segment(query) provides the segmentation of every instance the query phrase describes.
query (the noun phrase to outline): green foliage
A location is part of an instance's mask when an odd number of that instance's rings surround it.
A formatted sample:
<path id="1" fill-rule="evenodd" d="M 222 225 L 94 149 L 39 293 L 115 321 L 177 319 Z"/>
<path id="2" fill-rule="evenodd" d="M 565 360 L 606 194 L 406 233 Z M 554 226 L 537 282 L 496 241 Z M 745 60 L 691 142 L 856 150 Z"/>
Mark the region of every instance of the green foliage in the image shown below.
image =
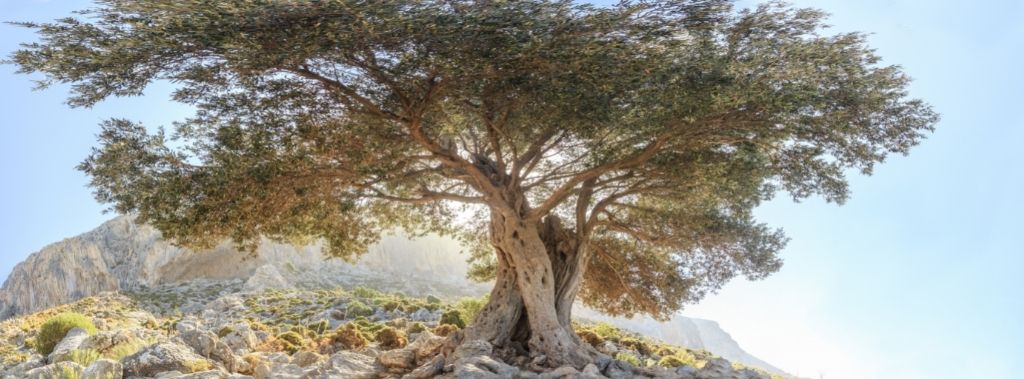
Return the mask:
<path id="1" fill-rule="evenodd" d="M 663 356 L 657 363 L 658 366 L 667 367 L 674 367 L 687 366 L 698 367 L 698 361 L 693 355 L 684 351 L 671 355 Z"/>
<path id="2" fill-rule="evenodd" d="M 368 317 L 374 314 L 374 312 L 372 308 L 359 301 L 355 300 L 346 305 L 346 318 Z"/>
<path id="3" fill-rule="evenodd" d="M 39 353 L 43 355 L 49 355 L 57 344 L 64 338 L 68 331 L 74 328 L 80 328 L 91 334 L 95 333 L 97 330 L 90 318 L 81 314 L 75 313 L 61 313 L 49 319 L 42 325 L 36 338 L 36 348 Z"/>
<path id="4" fill-rule="evenodd" d="M 606 341 L 602 337 L 593 331 L 584 329 L 576 332 L 580 339 L 592 346 L 597 347 L 603 344 Z"/>
<path id="5" fill-rule="evenodd" d="M 318 322 L 312 323 L 308 325 L 308 329 L 313 333 L 318 334 L 316 335 L 321 335 L 325 333 L 330 330 L 330 323 L 326 320 L 319 320 Z"/>
<path id="6" fill-rule="evenodd" d="M 370 339 L 374 339 L 379 332 L 386 327 L 384 324 L 373 322 L 368 320 L 364 318 L 355 318 L 349 325 L 354 325 L 359 328 L 360 331 Z"/>
<path id="7" fill-rule="evenodd" d="M 277 335 L 276 338 L 278 342 L 280 342 L 282 349 L 292 354 L 302 349 L 305 344 L 305 338 L 300 334 L 293 331 L 289 331 Z"/>
<path id="8" fill-rule="evenodd" d="M 137 339 L 132 339 L 132 340 L 118 344 L 103 352 L 103 356 L 112 360 L 121 361 L 126 357 L 134 354 L 140 351 L 144 348 L 156 341 L 148 341 Z"/>
<path id="9" fill-rule="evenodd" d="M 433 295 L 429 295 L 426 297 L 426 301 L 431 304 L 441 304 L 441 299 Z"/>
<path id="10" fill-rule="evenodd" d="M 370 342 L 362 332 L 358 326 L 352 323 L 349 323 L 338 328 L 331 337 L 331 343 L 339 345 L 344 349 L 357 349 L 365 346 Z"/>
<path id="11" fill-rule="evenodd" d="M 222 338 L 232 333 L 235 330 L 229 325 L 227 325 L 218 330 L 217 335 Z"/>
<path id="12" fill-rule="evenodd" d="M 588 326 L 586 329 L 595 334 L 603 339 L 615 342 L 619 342 L 623 338 L 624 332 L 620 329 L 610 324 L 601 322 Z"/>
<path id="13" fill-rule="evenodd" d="M 188 360 L 180 363 L 185 368 L 185 373 L 193 373 L 207 371 L 214 367 L 210 361 L 206 360 Z"/>
<path id="14" fill-rule="evenodd" d="M 613 357 L 617 360 L 622 361 L 638 367 L 643 367 L 642 363 L 639 358 L 632 354 L 623 352 L 619 352 Z"/>
<path id="15" fill-rule="evenodd" d="M 457 309 L 452 309 L 443 313 L 438 324 L 443 325 L 451 325 L 456 327 L 460 329 L 465 328 L 466 325 L 464 321 L 462 313 Z"/>
<path id="16" fill-rule="evenodd" d="M 71 352 L 68 356 L 68 360 L 76 363 L 83 367 L 87 367 L 97 360 L 101 358 L 101 354 L 95 350 L 91 349 L 79 349 Z"/>
<path id="17" fill-rule="evenodd" d="M 458 327 L 450 324 L 441 324 L 433 329 L 433 333 L 439 336 L 448 336 L 452 335 L 460 330 Z"/>
<path id="18" fill-rule="evenodd" d="M 460 312 L 460 317 L 465 325 L 468 325 L 472 323 L 476 316 L 486 305 L 489 300 L 489 295 L 485 295 L 478 298 L 463 298 L 454 304 L 454 308 Z"/>
<path id="19" fill-rule="evenodd" d="M 387 350 L 405 347 L 408 342 L 407 338 L 404 332 L 391 327 L 385 327 L 378 332 L 375 338 L 381 348 Z"/>
<path id="20" fill-rule="evenodd" d="M 356 297 L 362 299 L 373 299 L 378 298 L 383 296 L 383 293 L 375 289 L 359 286 L 352 290 L 352 294 Z"/>
<path id="21" fill-rule="evenodd" d="M 426 326 L 421 322 L 413 322 L 408 326 L 407 331 L 410 334 L 416 333 L 420 333 L 426 330 Z"/>
<path id="22" fill-rule="evenodd" d="M 191 1 L 103 1 L 88 10 L 48 23 L 20 23 L 40 34 L 40 42 L 26 44 L 9 57 L 21 73 L 40 74 L 39 86 L 70 84 L 70 106 L 91 106 L 111 96 L 137 96 L 153 81 L 177 84 L 173 99 L 197 109 L 195 115 L 177 123 L 169 135 L 120 118 L 103 122 L 98 148 L 79 166 L 91 179 L 97 199 L 158 228 L 164 236 L 189 247 L 211 247 L 226 237 L 251 250 L 262 236 L 297 243 L 323 238 L 330 253 L 350 260 L 393 228 L 455 234 L 474 244 L 471 276 L 481 280 L 495 274 L 497 262 L 480 237 L 488 216 L 462 223 L 455 216 L 462 205 L 521 210 L 524 221 L 559 215 L 592 252 L 579 294 L 583 303 L 607 313 L 630 316 L 642 312 L 661 319 L 715 291 L 737 275 L 758 280 L 778 270 L 786 236 L 754 219 L 753 208 L 783 191 L 798 199 L 816 196 L 841 204 L 849 194 L 846 172 L 869 173 L 890 154 L 907 154 L 939 120 L 927 103 L 908 97 L 909 78 L 896 66 L 884 65 L 861 33 L 824 34 L 824 12 L 772 2 L 740 11 L 724 0 L 625 1 L 609 7 L 550 0 L 451 2 L 438 0 L 281 2 L 229 1 L 214 7 Z"/>
<path id="23" fill-rule="evenodd" d="M 78 371 L 68 366 L 61 365 L 57 369 L 57 377 L 54 379 L 80 379 L 81 375 Z"/>

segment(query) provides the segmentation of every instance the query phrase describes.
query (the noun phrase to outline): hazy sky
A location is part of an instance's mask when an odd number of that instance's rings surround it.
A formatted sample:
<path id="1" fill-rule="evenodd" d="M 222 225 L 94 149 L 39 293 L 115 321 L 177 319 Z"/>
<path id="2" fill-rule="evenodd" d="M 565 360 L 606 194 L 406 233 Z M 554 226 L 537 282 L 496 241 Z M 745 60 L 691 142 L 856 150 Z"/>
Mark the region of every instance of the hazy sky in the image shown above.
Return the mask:
<path id="1" fill-rule="evenodd" d="M 852 176 L 853 199 L 841 207 L 813 199 L 797 204 L 783 196 L 759 209 L 760 220 L 785 229 L 792 240 L 783 254 L 786 264 L 778 274 L 757 283 L 738 281 L 684 313 L 718 321 L 747 351 L 790 372 L 814 378 L 859 379 L 1018 378 L 1024 367 L 1024 238 L 1022 192 L 1024 185 L 1024 112 L 1019 108 L 1024 97 L 1024 2 L 1019 0 L 951 1 L 804 1 L 796 3 L 821 8 L 833 14 L 830 22 L 836 31 L 866 31 L 885 62 L 901 64 L 915 80 L 911 93 L 932 103 L 944 118 L 935 133 L 907 157 L 892 157 L 870 177 Z M 91 196 L 84 176 L 72 168 L 88 154 L 100 121 L 115 115 L 159 126 L 188 115 L 188 109 L 168 101 L 168 88 L 152 88 L 144 98 L 108 100 L 92 109 L 67 109 L 62 88 L 32 93 L 30 78 L 14 75 L 12 66 L 0 67 L 0 279 L 20 260 L 47 244 L 91 229 L 109 218 Z M 0 0 L 0 19 L 43 21 L 89 6 L 87 0 L 34 1 Z M 0 25 L 0 54 L 7 55 L 20 42 L 34 38 L 26 30 Z"/>

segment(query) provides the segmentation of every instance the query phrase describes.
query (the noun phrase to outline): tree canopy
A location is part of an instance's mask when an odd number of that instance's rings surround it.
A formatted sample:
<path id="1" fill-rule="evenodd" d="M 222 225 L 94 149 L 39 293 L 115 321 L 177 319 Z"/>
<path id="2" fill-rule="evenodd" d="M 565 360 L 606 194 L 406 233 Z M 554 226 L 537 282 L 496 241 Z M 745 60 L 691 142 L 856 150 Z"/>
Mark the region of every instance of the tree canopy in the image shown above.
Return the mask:
<path id="1" fill-rule="evenodd" d="M 860 33 L 826 33 L 823 12 L 773 2 L 743 11 L 722 0 L 627 1 L 606 8 L 563 0 L 488 1 L 448 0 L 365 1 L 357 0 L 288 1 L 254 0 L 100 0 L 95 7 L 50 23 L 20 23 L 38 31 L 41 41 L 25 44 L 9 58 L 25 73 L 42 73 L 40 84 L 71 83 L 70 106 L 91 106 L 110 96 L 139 96 L 155 80 L 176 84 L 173 100 L 194 106 L 195 115 L 158 132 L 128 120 L 114 119 L 103 123 L 99 146 L 80 168 L 91 176 L 97 198 L 120 212 L 132 212 L 184 245 L 202 247 L 230 238 L 244 245 L 262 236 L 294 242 L 323 238 L 334 256 L 351 257 L 393 228 L 460 234 L 483 243 L 473 272 L 479 277 L 495 276 L 498 260 L 487 244 L 488 214 L 513 214 L 525 223 L 554 222 L 589 252 L 580 296 L 584 303 L 614 314 L 646 313 L 662 318 L 740 275 L 757 280 L 779 269 L 784 234 L 753 219 L 752 209 L 782 191 L 797 199 L 816 195 L 840 204 L 849 194 L 846 172 L 868 173 L 890 153 L 906 154 L 938 120 L 928 105 L 907 95 L 908 78 L 898 66 L 884 65 Z"/>

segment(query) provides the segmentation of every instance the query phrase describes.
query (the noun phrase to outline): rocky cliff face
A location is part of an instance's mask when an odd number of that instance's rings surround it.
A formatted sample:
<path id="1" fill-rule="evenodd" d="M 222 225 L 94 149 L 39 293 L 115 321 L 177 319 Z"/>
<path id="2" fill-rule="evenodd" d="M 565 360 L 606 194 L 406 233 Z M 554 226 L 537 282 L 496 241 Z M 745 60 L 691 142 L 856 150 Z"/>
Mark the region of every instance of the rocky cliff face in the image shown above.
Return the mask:
<path id="1" fill-rule="evenodd" d="M 131 217 L 120 216 L 89 232 L 52 244 L 33 254 L 14 268 L 0 290 L 0 319 L 41 310 L 105 291 L 124 290 L 173 284 L 197 280 L 221 280 L 244 279 L 249 290 L 270 287 L 323 287 L 343 285 L 383 285 L 413 295 L 434 293 L 452 296 L 474 296 L 486 291 L 488 286 L 465 282 L 466 265 L 454 241 L 437 237 L 426 237 L 413 241 L 397 236 L 386 237 L 355 264 L 350 264 L 338 259 L 328 259 L 323 256 L 319 245 L 295 246 L 264 240 L 253 254 L 238 252 L 232 244 L 226 242 L 209 251 L 194 251 L 177 247 L 161 238 L 160 232 L 148 226 L 135 224 Z"/>
<path id="2" fill-rule="evenodd" d="M 264 240 L 253 254 L 239 252 L 228 242 L 208 251 L 194 251 L 177 247 L 162 239 L 159 232 L 150 227 L 134 223 L 132 217 L 122 216 L 109 221 L 92 231 L 49 245 L 16 266 L 0 289 L 0 320 L 41 310 L 107 291 L 131 291 L 196 282 L 224 282 L 223 291 L 251 291 L 269 288 L 316 288 L 363 285 L 415 296 L 438 295 L 449 298 L 483 295 L 490 286 L 468 282 L 465 278 L 467 266 L 457 244 L 449 239 L 430 237 L 411 240 L 398 236 L 386 237 L 353 265 L 337 259 L 324 259 L 319 245 L 295 246 Z M 608 317 L 582 308 L 577 314 L 581 318 L 606 322 L 675 344 L 695 349 L 705 349 L 730 360 L 782 374 L 780 370 L 743 351 L 735 341 L 714 322 L 677 316 L 665 324 L 648 318 L 622 319 Z"/>

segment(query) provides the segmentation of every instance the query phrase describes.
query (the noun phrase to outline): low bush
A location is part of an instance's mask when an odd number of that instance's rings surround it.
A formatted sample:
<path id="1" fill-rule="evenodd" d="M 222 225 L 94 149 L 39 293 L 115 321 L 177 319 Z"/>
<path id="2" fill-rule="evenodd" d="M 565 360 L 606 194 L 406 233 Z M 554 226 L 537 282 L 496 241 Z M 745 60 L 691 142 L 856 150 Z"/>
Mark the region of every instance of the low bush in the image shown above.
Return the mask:
<path id="1" fill-rule="evenodd" d="M 361 331 L 358 326 L 352 323 L 349 323 L 337 329 L 331 337 L 330 342 L 335 345 L 339 345 L 344 349 L 355 349 L 363 347 L 367 345 L 369 341 Z"/>
<path id="2" fill-rule="evenodd" d="M 621 361 L 625 362 L 638 367 L 642 366 L 639 358 L 634 355 L 629 353 L 620 352 L 615 355 L 615 359 Z"/>
<path id="3" fill-rule="evenodd" d="M 405 347 L 408 342 L 405 333 L 394 328 L 389 327 L 385 327 L 377 333 L 375 340 L 378 342 L 381 348 L 387 350 Z"/>
<path id="4" fill-rule="evenodd" d="M 372 308 L 359 301 L 352 301 L 347 305 L 346 310 L 346 317 L 351 319 L 359 317 L 367 317 L 373 315 L 374 312 Z"/>
<path id="5" fill-rule="evenodd" d="M 408 334 L 416 333 L 420 333 L 426 330 L 426 326 L 421 322 L 413 322 L 415 323 L 411 323 L 407 329 Z"/>
<path id="6" fill-rule="evenodd" d="M 72 328 L 80 328 L 93 335 L 97 330 L 91 319 L 81 314 L 75 313 L 61 313 L 49 319 L 41 325 L 40 330 L 36 338 L 36 350 L 43 355 L 49 355 L 53 350 L 57 343 L 61 341 Z"/>
<path id="7" fill-rule="evenodd" d="M 442 324 L 433 329 L 433 333 L 439 336 L 448 336 L 453 334 L 459 331 L 458 327 L 448 324 Z"/>
<path id="8" fill-rule="evenodd" d="M 440 325 L 451 325 L 456 327 L 460 329 L 465 328 L 466 325 L 462 317 L 462 313 L 456 309 L 452 309 L 443 313 L 439 322 Z"/>
<path id="9" fill-rule="evenodd" d="M 580 339 L 594 347 L 598 347 L 606 341 L 600 336 L 591 330 L 584 329 L 576 333 L 580 338 Z"/>

